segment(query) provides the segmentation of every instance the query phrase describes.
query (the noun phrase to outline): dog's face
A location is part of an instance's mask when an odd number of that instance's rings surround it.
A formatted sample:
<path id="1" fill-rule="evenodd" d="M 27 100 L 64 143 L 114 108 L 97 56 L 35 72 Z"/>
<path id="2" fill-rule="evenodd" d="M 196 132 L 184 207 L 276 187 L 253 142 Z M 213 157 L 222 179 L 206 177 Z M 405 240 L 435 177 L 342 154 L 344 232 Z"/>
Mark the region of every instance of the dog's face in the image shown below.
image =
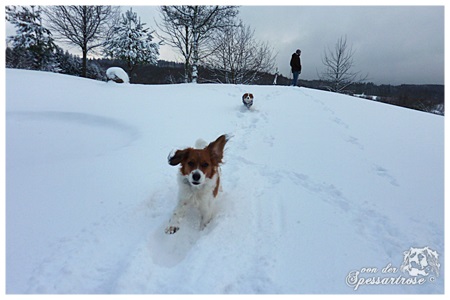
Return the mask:
<path id="1" fill-rule="evenodd" d="M 199 149 L 189 148 L 181 150 L 177 150 L 173 156 L 169 157 L 169 164 L 174 166 L 180 164 L 181 164 L 180 171 L 182 175 L 186 178 L 191 186 L 200 187 L 204 184 L 207 179 L 212 179 L 218 170 L 219 163 L 222 163 L 223 153 L 224 147 L 227 141 L 227 136 L 223 135 L 203 149 Z"/>
<path id="2" fill-rule="evenodd" d="M 215 171 L 213 167 L 210 153 L 208 151 L 196 149 L 189 148 L 181 151 L 183 158 L 180 170 L 183 175 L 187 178 L 189 183 L 194 186 L 199 186 L 204 183 L 206 178 L 210 178 L 214 175 Z"/>
<path id="3" fill-rule="evenodd" d="M 252 101 L 253 99 L 253 95 L 250 93 L 245 93 L 243 96 L 243 101 L 248 102 Z"/>

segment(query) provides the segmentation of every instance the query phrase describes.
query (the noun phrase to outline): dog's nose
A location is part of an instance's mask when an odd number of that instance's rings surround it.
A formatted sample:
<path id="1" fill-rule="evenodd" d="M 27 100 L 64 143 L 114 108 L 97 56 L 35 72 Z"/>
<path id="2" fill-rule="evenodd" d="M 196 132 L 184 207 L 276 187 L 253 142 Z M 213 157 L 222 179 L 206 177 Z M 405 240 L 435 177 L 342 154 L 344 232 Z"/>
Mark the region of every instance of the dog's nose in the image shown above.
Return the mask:
<path id="1" fill-rule="evenodd" d="M 192 176 L 193 180 L 195 181 L 199 181 L 201 177 L 200 173 L 198 172 L 194 172 Z"/>

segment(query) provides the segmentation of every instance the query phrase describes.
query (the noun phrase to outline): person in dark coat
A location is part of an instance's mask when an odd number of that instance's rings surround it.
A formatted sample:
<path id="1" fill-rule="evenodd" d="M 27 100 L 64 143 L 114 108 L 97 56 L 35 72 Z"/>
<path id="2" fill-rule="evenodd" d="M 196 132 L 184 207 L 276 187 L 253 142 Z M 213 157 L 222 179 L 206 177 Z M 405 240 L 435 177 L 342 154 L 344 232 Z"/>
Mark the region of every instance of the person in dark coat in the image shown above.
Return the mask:
<path id="1" fill-rule="evenodd" d="M 293 74 L 293 80 L 291 85 L 294 86 L 296 86 L 299 75 L 301 72 L 302 67 L 300 58 L 301 52 L 301 50 L 297 49 L 295 53 L 292 54 L 291 60 L 290 62 L 291 70 Z"/>

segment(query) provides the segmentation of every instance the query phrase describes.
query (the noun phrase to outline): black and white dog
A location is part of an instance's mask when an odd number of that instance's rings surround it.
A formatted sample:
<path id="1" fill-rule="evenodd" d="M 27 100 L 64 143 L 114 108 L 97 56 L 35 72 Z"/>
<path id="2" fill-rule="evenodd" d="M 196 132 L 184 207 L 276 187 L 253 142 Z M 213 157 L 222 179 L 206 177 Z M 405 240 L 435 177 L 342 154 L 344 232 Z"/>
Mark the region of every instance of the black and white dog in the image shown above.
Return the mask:
<path id="1" fill-rule="evenodd" d="M 253 98 L 254 100 L 253 94 L 249 93 L 245 93 L 242 97 L 243 104 L 249 109 L 250 109 L 250 108 L 253 104 Z"/>

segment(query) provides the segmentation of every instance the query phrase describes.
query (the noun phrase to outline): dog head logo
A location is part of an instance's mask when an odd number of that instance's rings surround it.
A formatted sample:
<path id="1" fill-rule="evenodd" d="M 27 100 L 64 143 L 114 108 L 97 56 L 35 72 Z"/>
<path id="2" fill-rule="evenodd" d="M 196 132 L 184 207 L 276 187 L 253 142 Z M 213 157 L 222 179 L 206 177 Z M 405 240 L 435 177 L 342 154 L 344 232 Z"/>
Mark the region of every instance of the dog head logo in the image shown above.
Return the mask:
<path id="1" fill-rule="evenodd" d="M 437 276 L 439 276 L 439 272 L 440 264 L 438 260 L 438 253 L 428 247 L 422 248 L 411 248 L 403 253 L 405 257 L 401 266 L 401 271 L 405 273 L 406 272 L 411 276 L 415 277 L 420 275 L 423 276 L 427 276 L 431 273 L 433 273 Z"/>

